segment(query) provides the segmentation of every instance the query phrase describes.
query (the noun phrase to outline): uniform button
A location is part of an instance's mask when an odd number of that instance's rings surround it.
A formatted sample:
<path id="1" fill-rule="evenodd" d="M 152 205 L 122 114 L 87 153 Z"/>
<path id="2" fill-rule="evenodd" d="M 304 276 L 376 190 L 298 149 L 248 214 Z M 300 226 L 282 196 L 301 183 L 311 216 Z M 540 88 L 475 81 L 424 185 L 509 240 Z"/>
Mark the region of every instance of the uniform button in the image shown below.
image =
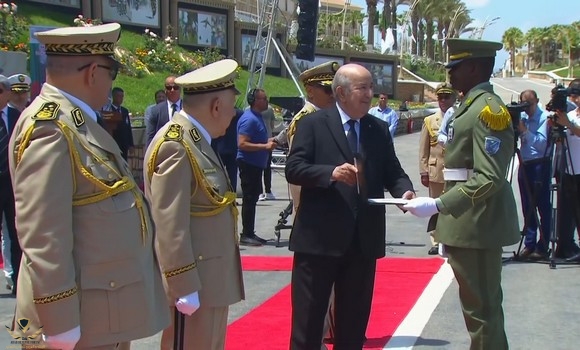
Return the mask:
<path id="1" fill-rule="evenodd" d="M 113 179 L 114 177 L 115 176 L 111 173 L 109 173 L 108 176 L 109 179 Z"/>
<path id="2" fill-rule="evenodd" d="M 198 258 L 198 260 L 203 260 L 203 256 L 201 254 Z"/>
<path id="3" fill-rule="evenodd" d="M 111 288 L 115 288 L 116 284 L 114 281 L 111 281 L 109 284 Z"/>

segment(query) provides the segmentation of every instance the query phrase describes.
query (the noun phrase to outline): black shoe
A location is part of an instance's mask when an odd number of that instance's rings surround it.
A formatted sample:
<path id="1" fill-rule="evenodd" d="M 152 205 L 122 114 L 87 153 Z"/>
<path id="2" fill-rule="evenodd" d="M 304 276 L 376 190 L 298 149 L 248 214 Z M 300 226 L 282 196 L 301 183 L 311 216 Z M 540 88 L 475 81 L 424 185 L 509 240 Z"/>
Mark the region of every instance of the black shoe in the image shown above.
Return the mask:
<path id="1" fill-rule="evenodd" d="M 533 253 L 532 253 L 527 257 L 531 260 L 538 260 L 536 261 L 542 260 L 546 260 L 548 259 L 548 255 L 546 251 L 536 249 Z"/>
<path id="2" fill-rule="evenodd" d="M 526 247 L 518 254 L 518 258 L 523 259 L 529 259 L 532 254 L 534 253 L 534 249 Z"/>
<path id="3" fill-rule="evenodd" d="M 575 244 L 572 246 L 558 246 L 554 254 L 555 258 L 563 259 L 567 259 L 572 257 L 580 253 L 580 250 L 579 250 L 575 248 L 579 248 Z"/>
<path id="4" fill-rule="evenodd" d="M 580 262 L 580 253 L 578 253 L 570 257 L 565 260 L 567 262 Z"/>
<path id="5" fill-rule="evenodd" d="M 258 240 L 253 237 L 250 237 L 245 235 L 241 235 L 240 238 L 240 245 L 251 246 L 262 246 L 263 244 L 262 242 Z"/>
<path id="6" fill-rule="evenodd" d="M 260 237 L 255 234 L 251 237 L 251 238 L 261 243 L 261 244 L 265 244 L 269 242 L 269 241 Z"/>
<path id="7" fill-rule="evenodd" d="M 437 246 L 433 246 L 429 249 L 428 254 L 429 255 L 437 255 L 438 253 L 438 246 L 436 245 Z"/>

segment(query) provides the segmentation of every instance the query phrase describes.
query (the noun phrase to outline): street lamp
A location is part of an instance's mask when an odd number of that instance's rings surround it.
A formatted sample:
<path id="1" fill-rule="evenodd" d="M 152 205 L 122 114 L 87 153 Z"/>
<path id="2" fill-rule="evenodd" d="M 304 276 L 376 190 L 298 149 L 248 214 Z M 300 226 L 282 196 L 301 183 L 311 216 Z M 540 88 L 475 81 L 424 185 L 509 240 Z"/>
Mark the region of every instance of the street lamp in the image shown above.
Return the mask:
<path id="1" fill-rule="evenodd" d="M 351 0 L 346 0 L 344 5 L 343 12 L 342 24 L 341 33 L 341 50 L 344 50 L 345 42 L 345 26 L 346 14 L 351 3 Z"/>
<path id="2" fill-rule="evenodd" d="M 482 39 L 483 34 L 486 28 L 488 27 L 500 19 L 500 17 L 496 17 L 490 20 L 489 21 L 489 16 L 484 23 L 480 28 L 478 32 L 479 32 L 479 36 L 478 39 Z"/>

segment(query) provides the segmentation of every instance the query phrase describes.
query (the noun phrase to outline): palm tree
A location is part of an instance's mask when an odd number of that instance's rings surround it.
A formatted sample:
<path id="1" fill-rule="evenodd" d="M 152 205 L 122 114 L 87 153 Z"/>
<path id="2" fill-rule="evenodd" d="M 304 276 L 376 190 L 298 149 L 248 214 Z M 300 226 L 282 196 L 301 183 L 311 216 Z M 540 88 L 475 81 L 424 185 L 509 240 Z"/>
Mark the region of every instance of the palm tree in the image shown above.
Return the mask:
<path id="1" fill-rule="evenodd" d="M 378 0 L 366 0 L 367 8 L 368 21 L 367 36 L 367 44 L 373 45 L 374 47 L 374 27 L 376 20 L 376 15 Z"/>
<path id="2" fill-rule="evenodd" d="M 507 29 L 504 33 L 502 37 L 502 41 L 506 49 L 510 52 L 511 69 L 512 75 L 515 71 L 515 50 L 521 48 L 524 42 L 524 34 L 518 27 L 512 27 Z"/>
<path id="3" fill-rule="evenodd" d="M 540 46 L 541 38 L 541 28 L 534 27 L 529 30 L 525 34 L 524 38 L 527 43 L 528 48 L 527 63 L 528 71 L 532 66 L 532 61 L 538 62 L 538 46 Z"/>

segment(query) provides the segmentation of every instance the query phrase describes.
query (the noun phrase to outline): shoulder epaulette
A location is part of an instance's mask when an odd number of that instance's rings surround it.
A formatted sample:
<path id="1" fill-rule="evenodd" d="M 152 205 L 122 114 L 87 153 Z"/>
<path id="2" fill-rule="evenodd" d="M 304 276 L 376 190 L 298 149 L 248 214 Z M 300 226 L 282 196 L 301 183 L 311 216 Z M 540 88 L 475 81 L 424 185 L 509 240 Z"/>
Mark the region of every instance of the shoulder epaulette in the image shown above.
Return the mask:
<path id="1" fill-rule="evenodd" d="M 181 125 L 177 124 L 171 124 L 164 135 L 164 139 L 166 140 L 173 141 L 181 141 L 183 138 L 183 129 Z"/>
<path id="2" fill-rule="evenodd" d="M 492 130 L 497 131 L 505 130 L 506 128 L 510 127 L 511 123 L 511 117 L 507 109 L 504 105 L 497 101 L 497 99 L 491 96 L 487 96 L 485 99 L 485 105 L 479 114 L 479 118 Z"/>
<path id="3" fill-rule="evenodd" d="M 36 113 L 32 117 L 33 120 L 45 121 L 54 120 L 57 118 L 57 115 L 60 108 L 59 104 L 55 102 L 45 102 Z"/>

